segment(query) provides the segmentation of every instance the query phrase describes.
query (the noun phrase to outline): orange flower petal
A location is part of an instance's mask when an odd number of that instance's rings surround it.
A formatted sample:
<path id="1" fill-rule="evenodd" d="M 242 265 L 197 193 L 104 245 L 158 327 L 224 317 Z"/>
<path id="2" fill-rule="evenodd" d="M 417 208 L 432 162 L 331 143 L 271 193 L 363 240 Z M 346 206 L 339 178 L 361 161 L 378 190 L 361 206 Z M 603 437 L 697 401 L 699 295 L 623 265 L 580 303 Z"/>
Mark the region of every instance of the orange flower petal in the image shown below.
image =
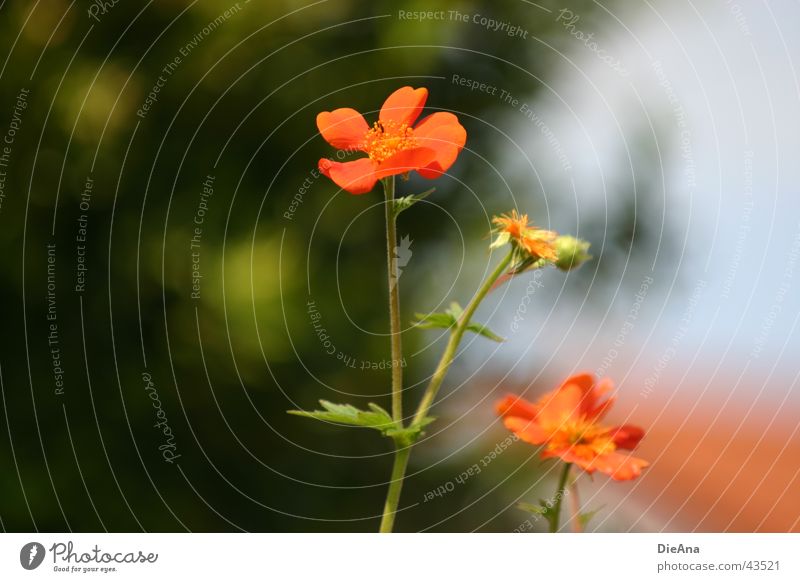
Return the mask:
<path id="1" fill-rule="evenodd" d="M 317 126 L 322 136 L 329 144 L 338 149 L 353 150 L 361 148 L 365 135 L 369 130 L 369 126 L 361 114 L 352 108 L 341 108 L 330 112 L 322 112 L 317 115 Z"/>
<path id="2" fill-rule="evenodd" d="M 519 242 L 529 254 L 548 259 L 553 261 L 557 260 L 557 254 L 550 240 L 538 240 L 530 238 L 524 238 Z"/>
<path id="3" fill-rule="evenodd" d="M 535 418 L 538 412 L 538 408 L 533 403 L 514 395 L 509 394 L 495 404 L 495 408 L 498 415 L 505 417 L 519 417 L 525 419 L 531 420 Z"/>
<path id="4" fill-rule="evenodd" d="M 583 372 L 576 374 L 565 380 L 559 390 L 571 385 L 579 388 L 582 392 L 581 405 L 581 409 L 588 419 L 595 420 L 600 420 L 614 403 L 615 399 L 611 398 L 601 403 L 601 398 L 612 391 L 614 387 L 613 381 L 607 378 L 603 378 L 595 386 L 595 379 L 592 374 Z"/>
<path id="5" fill-rule="evenodd" d="M 374 162 L 368 158 L 363 158 L 348 162 L 342 163 L 323 158 L 319 162 L 319 168 L 322 173 L 333 181 L 343 189 L 353 194 L 363 194 L 372 190 L 378 179 L 375 174 L 376 166 Z"/>
<path id="6" fill-rule="evenodd" d="M 405 86 L 393 92 L 385 101 L 380 111 L 379 118 L 380 122 L 394 122 L 399 125 L 406 124 L 411 127 L 419 116 L 427 99 L 428 93 L 426 88 L 415 89 L 409 86 Z"/>
<path id="7" fill-rule="evenodd" d="M 504 417 L 504 426 L 519 436 L 519 438 L 525 442 L 536 445 L 544 444 L 551 435 L 535 422 L 519 417 Z"/>
<path id="8" fill-rule="evenodd" d="M 579 386 L 572 384 L 566 384 L 557 390 L 544 395 L 537 404 L 539 408 L 538 420 L 545 425 L 557 425 L 574 420 L 578 420 L 581 416 L 581 403 L 583 395 Z"/>
<path id="9" fill-rule="evenodd" d="M 616 446 L 619 448 L 632 450 L 636 447 L 644 436 L 644 431 L 642 428 L 632 425 L 623 425 L 608 429 L 608 433 L 612 438 Z"/>
<path id="10" fill-rule="evenodd" d="M 597 383 L 594 389 L 595 394 L 598 399 L 603 396 L 610 394 L 614 389 L 614 382 L 609 378 L 603 376 Z"/>
<path id="11" fill-rule="evenodd" d="M 602 397 L 613 391 L 614 387 L 613 381 L 607 378 L 603 378 L 598 383 L 593 390 L 590 399 L 585 405 L 587 417 L 596 421 L 601 420 L 607 413 L 616 400 L 613 396 L 603 402 L 599 402 Z"/>
<path id="12" fill-rule="evenodd" d="M 378 164 L 375 174 L 376 178 L 380 179 L 388 176 L 406 173 L 424 166 L 428 164 L 435 158 L 436 152 L 428 148 L 411 148 L 413 149 L 402 150 L 382 161 Z"/>
<path id="13" fill-rule="evenodd" d="M 450 168 L 465 145 L 466 139 L 466 131 L 460 124 L 456 116 L 448 112 L 438 112 L 425 117 L 414 129 L 414 135 L 419 145 L 430 148 L 436 151 L 436 159 L 425 168 L 419 170 L 420 175 L 429 179 L 437 178 Z"/>
<path id="14" fill-rule="evenodd" d="M 590 461 L 585 467 L 583 463 L 578 463 L 590 472 L 597 470 L 608 475 L 613 479 L 618 481 L 629 480 L 636 478 L 641 474 L 641 470 L 649 465 L 647 461 L 634 457 L 615 452 L 598 456 Z"/>
<path id="15" fill-rule="evenodd" d="M 602 403 L 598 405 L 593 408 L 587 410 L 586 415 L 587 418 L 593 421 L 599 421 L 606 415 L 608 411 L 613 405 L 616 401 L 616 397 L 611 397 Z"/>
<path id="16" fill-rule="evenodd" d="M 609 428 L 598 425 L 598 421 L 613 403 L 613 398 L 600 402 L 613 388 L 613 383 L 606 378 L 596 383 L 593 375 L 584 373 L 571 376 L 558 388 L 546 394 L 535 404 L 511 395 L 507 396 L 496 404 L 497 413 L 503 417 L 505 426 L 516 434 L 524 441 L 534 445 L 545 445 L 539 454 L 542 459 L 559 458 L 568 463 L 573 463 L 590 473 L 600 471 L 619 481 L 635 479 L 649 463 L 641 459 L 620 453 L 617 449 L 634 449 L 644 436 L 644 430 L 635 425 L 625 425 Z"/>
<path id="17" fill-rule="evenodd" d="M 575 385 L 585 394 L 590 392 L 594 384 L 594 377 L 591 373 L 583 372 L 572 375 L 563 382 L 559 389 L 562 389 L 570 385 Z"/>

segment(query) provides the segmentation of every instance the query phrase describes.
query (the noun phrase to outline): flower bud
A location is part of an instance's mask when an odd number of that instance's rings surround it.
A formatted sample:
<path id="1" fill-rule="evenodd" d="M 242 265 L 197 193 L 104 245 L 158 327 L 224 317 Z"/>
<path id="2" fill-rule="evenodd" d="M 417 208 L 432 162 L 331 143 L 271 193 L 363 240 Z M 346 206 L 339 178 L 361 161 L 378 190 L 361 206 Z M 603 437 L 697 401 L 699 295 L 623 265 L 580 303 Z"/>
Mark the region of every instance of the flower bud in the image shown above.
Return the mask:
<path id="1" fill-rule="evenodd" d="M 593 257 L 587 253 L 591 243 L 568 235 L 556 237 L 554 242 L 557 258 L 554 263 L 557 268 L 564 271 L 568 271 L 578 267 Z"/>

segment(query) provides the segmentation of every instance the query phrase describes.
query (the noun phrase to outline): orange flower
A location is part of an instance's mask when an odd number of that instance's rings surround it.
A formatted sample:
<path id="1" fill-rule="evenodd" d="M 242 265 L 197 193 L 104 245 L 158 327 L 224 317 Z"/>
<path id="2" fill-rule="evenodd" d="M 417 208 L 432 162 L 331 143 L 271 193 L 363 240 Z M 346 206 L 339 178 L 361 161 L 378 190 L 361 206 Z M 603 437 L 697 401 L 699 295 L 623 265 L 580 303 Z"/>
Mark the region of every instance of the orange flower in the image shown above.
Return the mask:
<path id="1" fill-rule="evenodd" d="M 505 214 L 492 219 L 497 228 L 498 237 L 492 244 L 492 248 L 497 248 L 511 241 L 534 259 L 542 258 L 554 261 L 558 258 L 554 245 L 558 233 L 540 229 L 528 223 L 528 214 L 519 215 L 516 210 L 512 210 L 510 214 Z"/>
<path id="2" fill-rule="evenodd" d="M 496 404 L 497 413 L 502 416 L 506 427 L 527 443 L 544 446 L 540 458 L 558 457 L 568 463 L 574 463 L 590 473 L 597 470 L 619 481 L 635 479 L 649 463 L 641 459 L 618 452 L 618 449 L 635 449 L 645 432 L 640 428 L 630 425 L 611 427 L 600 426 L 599 422 L 614 402 L 614 397 L 601 401 L 604 396 L 613 389 L 613 383 L 605 378 L 596 384 L 592 374 L 582 373 L 568 378 L 558 389 L 546 394 L 538 402 L 533 403 L 512 395 L 507 396 Z"/>
<path id="3" fill-rule="evenodd" d="M 378 121 L 370 127 L 362 115 L 353 109 L 343 108 L 317 115 L 317 125 L 323 138 L 334 147 L 344 150 L 365 152 L 369 157 L 343 163 L 324 158 L 319 161 L 319 170 L 342 188 L 353 194 L 362 194 L 371 191 L 377 181 L 385 177 L 415 171 L 427 179 L 437 178 L 454 163 L 466 140 L 466 132 L 454 114 L 446 112 L 432 113 L 414 125 L 424 106 L 428 93 L 426 88 L 415 89 L 407 86 L 397 90 L 388 97 L 381 108 Z"/>

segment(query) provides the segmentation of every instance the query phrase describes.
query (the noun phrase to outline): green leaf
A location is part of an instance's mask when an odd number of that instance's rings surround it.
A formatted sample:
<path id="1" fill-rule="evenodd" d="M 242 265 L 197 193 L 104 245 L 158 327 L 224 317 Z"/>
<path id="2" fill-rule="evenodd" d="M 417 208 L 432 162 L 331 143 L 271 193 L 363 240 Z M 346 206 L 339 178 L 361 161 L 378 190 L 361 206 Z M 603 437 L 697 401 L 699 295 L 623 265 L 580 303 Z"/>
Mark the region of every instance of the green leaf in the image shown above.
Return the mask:
<path id="1" fill-rule="evenodd" d="M 557 530 L 559 525 L 558 521 L 558 517 L 554 509 L 554 504 L 543 499 L 540 499 L 540 502 L 545 509 L 545 512 L 542 513 L 549 525 L 549 530 Z"/>
<path id="2" fill-rule="evenodd" d="M 351 405 L 336 404 L 323 400 L 319 401 L 324 410 L 307 411 L 291 410 L 287 412 L 290 414 L 335 423 L 353 426 L 357 426 L 375 429 L 380 431 L 385 435 L 398 428 L 395 422 L 387 411 L 376 404 L 372 403 L 367 404 L 370 410 L 366 411 L 358 409 Z"/>
<path id="3" fill-rule="evenodd" d="M 520 510 L 539 515 L 544 515 L 547 513 L 548 509 L 545 507 L 525 502 L 520 502 L 517 506 Z"/>
<path id="4" fill-rule="evenodd" d="M 423 329 L 440 328 L 448 329 L 455 326 L 458 320 L 449 312 L 444 313 L 437 313 L 423 314 L 419 313 L 415 314 L 417 319 L 414 323 L 415 326 Z"/>
<path id="5" fill-rule="evenodd" d="M 554 529 L 558 526 L 556 522 L 557 518 L 553 506 L 548 506 L 548 502 L 544 499 L 540 499 L 540 505 L 523 502 L 519 503 L 517 507 L 522 510 L 534 514 L 538 518 L 539 516 L 544 517 L 547 522 L 550 529 Z"/>
<path id="6" fill-rule="evenodd" d="M 463 313 L 463 309 L 458 302 L 453 301 L 455 302 L 451 302 L 449 309 L 444 312 L 452 316 L 456 322 L 459 320 Z"/>
<path id="7" fill-rule="evenodd" d="M 446 329 L 455 327 L 463 315 L 464 309 L 456 302 L 452 302 L 447 310 L 442 313 L 421 314 L 419 313 L 415 314 L 417 321 L 413 323 L 417 327 L 425 329 L 436 328 L 442 328 Z M 478 334 L 497 342 L 503 342 L 505 339 L 491 331 L 487 326 L 475 323 L 469 323 L 464 330 Z"/>
<path id="8" fill-rule="evenodd" d="M 424 434 L 423 428 L 435 420 L 435 417 L 426 417 L 413 426 L 403 427 L 393 420 L 391 416 L 386 410 L 374 403 L 369 403 L 367 411 L 358 409 L 351 405 L 336 404 L 320 399 L 320 403 L 324 410 L 306 411 L 294 410 L 286 411 L 290 414 L 345 425 L 376 429 L 402 446 L 409 446 L 413 444 Z"/>
<path id="9" fill-rule="evenodd" d="M 433 188 L 420 194 L 396 198 L 394 201 L 393 208 L 394 216 L 397 217 L 402 211 L 406 210 L 412 206 L 417 202 L 424 199 L 434 192 L 435 188 Z"/>
<path id="10" fill-rule="evenodd" d="M 449 308 L 443 312 L 438 312 L 427 314 L 416 313 L 415 316 L 417 320 L 414 325 L 421 328 L 450 328 L 456 326 L 460 317 L 463 313 L 463 308 L 456 302 L 452 302 Z"/>
<path id="11" fill-rule="evenodd" d="M 579 513 L 578 518 L 581 528 L 584 529 L 588 524 L 606 505 L 603 505 L 594 510 L 587 512 L 583 513 Z"/>
<path id="12" fill-rule="evenodd" d="M 493 332 L 486 326 L 480 324 L 474 323 L 470 323 L 466 328 L 466 330 L 471 332 L 476 333 L 489 339 L 501 343 L 506 339 L 498 335 Z"/>

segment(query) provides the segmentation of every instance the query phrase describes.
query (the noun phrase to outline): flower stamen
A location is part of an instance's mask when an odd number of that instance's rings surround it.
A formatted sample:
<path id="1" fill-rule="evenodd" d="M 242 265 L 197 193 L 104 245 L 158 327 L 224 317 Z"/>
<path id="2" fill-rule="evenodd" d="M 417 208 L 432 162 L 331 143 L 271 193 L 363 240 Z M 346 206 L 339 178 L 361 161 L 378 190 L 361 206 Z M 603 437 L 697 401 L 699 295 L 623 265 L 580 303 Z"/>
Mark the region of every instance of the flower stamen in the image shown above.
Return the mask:
<path id="1" fill-rule="evenodd" d="M 376 121 L 365 135 L 362 149 L 368 154 L 369 158 L 379 163 L 401 151 L 417 147 L 417 141 L 413 134 L 415 130 L 406 123 L 398 124 L 392 121 Z"/>

